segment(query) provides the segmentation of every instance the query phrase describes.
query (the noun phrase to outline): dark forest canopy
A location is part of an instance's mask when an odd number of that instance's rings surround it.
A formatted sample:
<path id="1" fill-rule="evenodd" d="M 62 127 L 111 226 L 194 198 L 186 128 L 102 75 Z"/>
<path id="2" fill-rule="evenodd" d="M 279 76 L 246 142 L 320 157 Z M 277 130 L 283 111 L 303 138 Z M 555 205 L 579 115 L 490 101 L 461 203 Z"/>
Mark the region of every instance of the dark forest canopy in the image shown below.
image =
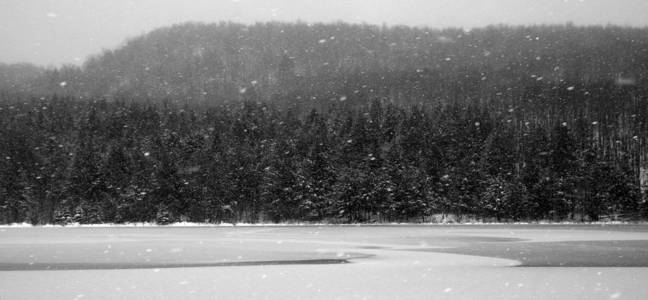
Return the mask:
<path id="1" fill-rule="evenodd" d="M 547 89 L 557 86 L 579 86 L 593 83 L 644 87 L 648 85 L 648 28 L 630 28 L 611 26 L 580 27 L 568 25 L 521 26 L 492 26 L 468 31 L 461 29 L 435 29 L 398 26 L 394 27 L 349 24 L 259 23 L 254 25 L 186 23 L 156 30 L 128 41 L 121 47 L 89 58 L 81 67 L 68 66 L 57 69 L 49 69 L 37 83 L 18 85 L 25 90 L 46 94 L 54 92 L 78 96 L 118 98 L 124 95 L 141 99 L 172 99 L 181 103 L 192 102 L 220 103 L 247 97 L 242 91 L 251 92 L 262 99 L 329 99 L 384 96 L 403 102 L 475 100 L 508 91 L 517 94 L 536 89 Z"/>
<path id="2" fill-rule="evenodd" d="M 404 106 L 375 100 L 370 104 L 356 107 L 332 106 L 325 110 L 278 109 L 272 105 L 250 101 L 208 108 L 99 101 L 80 101 L 56 98 L 0 103 L 0 222 L 62 223 L 73 222 L 89 223 L 151 221 L 162 223 L 177 221 L 222 222 L 296 221 L 343 222 L 425 221 L 438 214 L 489 220 L 594 220 L 615 218 L 636 219 L 648 215 L 648 202 L 639 185 L 640 163 L 645 160 L 648 113 L 645 99 L 640 110 L 629 113 L 612 112 L 599 119 L 572 109 L 573 116 L 560 122 L 546 123 L 536 121 L 544 114 L 505 112 L 473 106 L 448 105 L 443 107 Z"/>
<path id="3" fill-rule="evenodd" d="M 0 65 L 0 223 L 25 221 L 35 223 L 156 221 L 162 223 L 184 220 L 205 222 L 312 221 L 349 222 L 428 221 L 436 214 L 491 220 L 595 220 L 612 218 L 635 219 L 648 216 L 648 195 L 640 190 L 642 181 L 648 186 L 648 28 L 549 26 L 516 27 L 494 26 L 470 31 L 341 24 L 266 23 L 253 25 L 190 23 L 157 30 L 126 42 L 124 46 L 89 59 L 83 66 L 46 69 L 25 65 Z"/>

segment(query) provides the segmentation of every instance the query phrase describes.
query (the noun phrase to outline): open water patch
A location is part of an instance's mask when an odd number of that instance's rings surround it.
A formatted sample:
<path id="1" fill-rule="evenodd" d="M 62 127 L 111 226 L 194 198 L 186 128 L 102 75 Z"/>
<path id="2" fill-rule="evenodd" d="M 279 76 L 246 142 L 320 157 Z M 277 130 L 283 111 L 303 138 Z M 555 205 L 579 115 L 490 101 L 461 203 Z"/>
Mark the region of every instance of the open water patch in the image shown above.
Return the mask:
<path id="1" fill-rule="evenodd" d="M 292 265 L 315 265 L 338 264 L 345 264 L 350 263 L 349 258 L 343 259 L 318 259 L 296 260 L 281 260 L 226 262 L 200 263 L 147 263 L 143 264 L 133 263 L 35 263 L 31 264 L 19 263 L 0 263 L 0 271 L 39 271 L 50 270 L 54 271 L 59 270 L 112 270 L 135 269 L 158 269 L 181 268 L 221 267 L 252 266 Z"/>
<path id="2" fill-rule="evenodd" d="M 451 248 L 412 249 L 413 250 L 488 257 L 515 260 L 521 262 L 517 267 L 648 267 L 648 240 L 614 240 L 612 241 L 577 241 L 543 242 L 492 243 L 477 243 L 466 246 Z"/>

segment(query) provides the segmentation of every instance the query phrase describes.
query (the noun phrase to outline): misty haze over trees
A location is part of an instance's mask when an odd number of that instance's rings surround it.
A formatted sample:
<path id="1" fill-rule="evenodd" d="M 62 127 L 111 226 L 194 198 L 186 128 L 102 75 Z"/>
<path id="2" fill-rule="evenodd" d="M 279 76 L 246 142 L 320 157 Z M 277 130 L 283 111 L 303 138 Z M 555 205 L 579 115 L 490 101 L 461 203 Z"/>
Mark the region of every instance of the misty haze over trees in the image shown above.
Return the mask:
<path id="1" fill-rule="evenodd" d="M 648 29 L 616 27 L 537 26 L 521 27 L 494 26 L 470 31 L 343 24 L 266 23 L 253 25 L 189 23 L 156 30 L 128 41 L 121 47 L 90 58 L 80 67 L 42 68 L 26 64 L 0 65 L 0 222 L 68 223 L 156 221 L 166 223 L 182 220 L 204 222 L 314 221 L 341 222 L 429 221 L 437 214 L 488 220 L 597 220 L 604 218 L 636 219 L 648 216 L 648 197 L 641 184 L 648 181 Z"/>

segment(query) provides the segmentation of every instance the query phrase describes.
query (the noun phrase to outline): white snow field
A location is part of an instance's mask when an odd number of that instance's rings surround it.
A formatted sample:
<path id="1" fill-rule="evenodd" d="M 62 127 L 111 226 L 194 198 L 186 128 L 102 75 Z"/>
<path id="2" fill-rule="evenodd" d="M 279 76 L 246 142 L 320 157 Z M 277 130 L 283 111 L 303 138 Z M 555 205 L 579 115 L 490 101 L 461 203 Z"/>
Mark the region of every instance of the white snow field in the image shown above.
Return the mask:
<path id="1" fill-rule="evenodd" d="M 511 225 L 475 226 L 370 226 L 228 227 L 162 227 L 72 228 L 54 227 L 0 228 L 0 299 L 400 299 L 648 299 L 648 226 L 554 225 Z"/>

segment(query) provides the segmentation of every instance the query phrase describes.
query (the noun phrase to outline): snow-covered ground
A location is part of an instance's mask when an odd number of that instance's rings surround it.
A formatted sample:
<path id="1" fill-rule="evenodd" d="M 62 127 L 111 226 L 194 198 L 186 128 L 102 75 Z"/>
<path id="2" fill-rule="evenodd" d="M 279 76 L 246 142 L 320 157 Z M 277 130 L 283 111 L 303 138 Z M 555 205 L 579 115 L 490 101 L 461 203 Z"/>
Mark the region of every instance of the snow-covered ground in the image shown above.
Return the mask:
<path id="1" fill-rule="evenodd" d="M 646 221 L 633 222 L 621 221 L 612 221 L 582 222 L 566 221 L 556 222 L 548 221 L 526 222 L 467 222 L 403 223 L 396 222 L 392 223 L 376 223 L 364 224 L 366 223 L 352 224 L 318 223 L 311 222 L 301 223 L 208 223 L 186 222 L 178 222 L 169 224 L 161 225 L 151 222 L 119 223 L 105 223 L 89 224 L 71 223 L 64 225 L 57 224 L 35 225 L 26 222 L 22 223 L 0 224 L 0 229 L 4 228 L 63 227 L 84 227 L 94 228 L 117 227 L 215 227 L 282 227 L 327 226 L 341 227 L 350 226 L 361 226 L 365 227 L 374 226 L 458 226 L 489 225 L 493 226 L 504 225 L 538 225 L 557 226 L 572 225 L 576 226 L 607 225 L 648 225 Z"/>
<path id="2" fill-rule="evenodd" d="M 432 252 L 436 249 L 461 247 L 465 248 L 524 243 L 549 245 L 572 241 L 635 241 L 629 246 L 622 243 L 614 244 L 624 255 L 638 253 L 632 258 L 640 265 L 647 265 L 642 242 L 648 240 L 648 226 L 587 226 L 500 225 L 496 226 L 336 226 L 248 227 L 132 227 L 79 228 L 69 227 L 0 228 L 0 299 L 321 299 L 648 299 L 648 267 L 515 267 L 521 262 L 506 259 Z M 615 251 L 600 247 L 601 252 Z"/>

